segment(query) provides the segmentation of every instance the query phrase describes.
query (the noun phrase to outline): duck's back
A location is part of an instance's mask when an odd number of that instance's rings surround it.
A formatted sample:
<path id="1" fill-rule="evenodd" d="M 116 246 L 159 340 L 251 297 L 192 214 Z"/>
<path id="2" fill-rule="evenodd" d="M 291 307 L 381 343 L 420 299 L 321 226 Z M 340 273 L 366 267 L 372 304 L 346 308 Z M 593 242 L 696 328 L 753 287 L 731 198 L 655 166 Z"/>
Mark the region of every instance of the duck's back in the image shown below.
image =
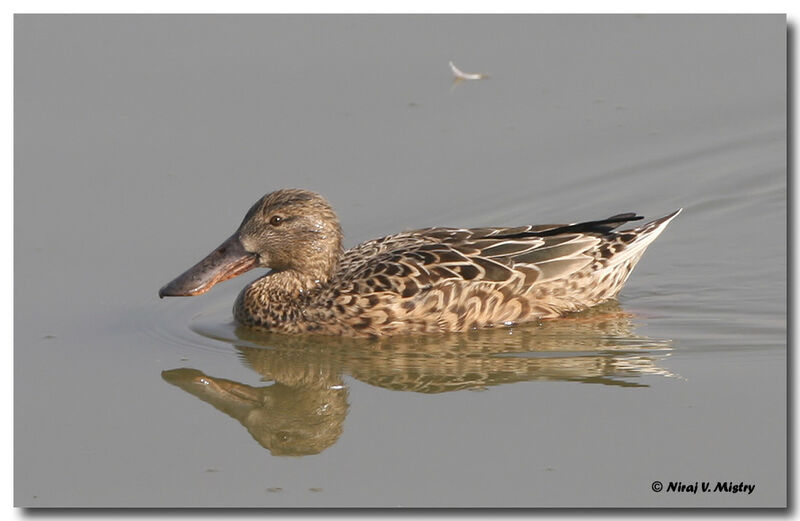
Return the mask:
<path id="1" fill-rule="evenodd" d="M 614 228 L 641 217 L 631 213 L 617 215 L 604 220 L 562 225 L 545 225 L 508 228 L 479 228 L 473 229 L 431 228 L 411 231 L 362 243 L 344 254 L 337 273 L 324 298 L 325 303 L 313 319 L 325 322 L 338 334 L 376 335 L 412 332 L 455 331 L 550 318 L 587 308 L 616 296 L 646 248 L 675 216 L 676 212 L 636 229 L 614 232 Z"/>

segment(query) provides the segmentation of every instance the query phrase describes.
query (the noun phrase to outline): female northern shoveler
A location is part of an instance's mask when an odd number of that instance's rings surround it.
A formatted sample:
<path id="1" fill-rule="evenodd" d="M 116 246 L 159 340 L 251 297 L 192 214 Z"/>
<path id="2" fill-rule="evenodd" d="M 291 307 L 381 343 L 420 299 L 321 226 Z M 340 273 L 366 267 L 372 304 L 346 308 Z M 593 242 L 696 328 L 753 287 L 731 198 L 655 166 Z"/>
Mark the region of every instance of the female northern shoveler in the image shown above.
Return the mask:
<path id="1" fill-rule="evenodd" d="M 357 336 L 373 336 L 417 332 L 450 332 L 552 318 L 593 306 L 616 296 L 645 250 L 681 210 L 632 230 L 612 231 L 625 222 L 643 219 L 631 212 L 600 220 L 572 224 L 470 229 L 432 228 L 410 231 L 369 241 L 344 252 L 341 229 L 332 207 L 319 195 L 305 190 L 287 189 L 265 195 L 249 210 L 237 231 L 211 254 L 158 291 L 160 297 L 205 294 L 213 285 L 260 266 L 273 270 L 248 285 L 237 298 L 233 311 L 236 321 L 250 327 L 284 333 L 312 333 Z"/>

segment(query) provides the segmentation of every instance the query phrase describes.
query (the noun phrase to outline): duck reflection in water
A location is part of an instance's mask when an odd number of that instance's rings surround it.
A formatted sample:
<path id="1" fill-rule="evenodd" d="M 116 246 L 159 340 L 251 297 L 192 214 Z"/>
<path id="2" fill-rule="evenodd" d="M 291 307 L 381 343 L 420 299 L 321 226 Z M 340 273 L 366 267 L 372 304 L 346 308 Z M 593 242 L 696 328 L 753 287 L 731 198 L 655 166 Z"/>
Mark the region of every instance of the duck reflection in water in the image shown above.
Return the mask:
<path id="1" fill-rule="evenodd" d="M 295 374 L 293 383 L 276 382 L 265 387 L 254 387 L 226 379 L 210 377 L 198 370 L 184 368 L 162 372 L 163 378 L 239 421 L 256 441 L 275 455 L 294 456 L 316 454 L 335 443 L 341 435 L 348 406 L 346 388 L 335 375 L 323 376 L 316 380 L 306 379 L 302 384 Z"/>
<path id="2" fill-rule="evenodd" d="M 643 375 L 676 376 L 656 364 L 669 355 L 669 342 L 655 340 L 633 334 L 632 316 L 622 311 L 615 300 L 603 305 L 562 319 L 508 329 L 492 329 L 431 336 L 400 336 L 374 340 L 337 337 L 303 337 L 263 333 L 244 327 L 236 328 L 236 348 L 243 362 L 273 384 L 257 387 L 207 375 L 195 369 L 183 368 L 162 372 L 163 378 L 242 423 L 254 439 L 274 455 L 306 455 L 319 453 L 335 443 L 341 435 L 348 408 L 348 392 L 343 378 L 344 374 L 381 388 L 422 393 L 439 393 L 463 390 L 483 390 L 496 385 L 529 381 L 563 381 L 637 388 L 648 387 L 637 380 Z"/>

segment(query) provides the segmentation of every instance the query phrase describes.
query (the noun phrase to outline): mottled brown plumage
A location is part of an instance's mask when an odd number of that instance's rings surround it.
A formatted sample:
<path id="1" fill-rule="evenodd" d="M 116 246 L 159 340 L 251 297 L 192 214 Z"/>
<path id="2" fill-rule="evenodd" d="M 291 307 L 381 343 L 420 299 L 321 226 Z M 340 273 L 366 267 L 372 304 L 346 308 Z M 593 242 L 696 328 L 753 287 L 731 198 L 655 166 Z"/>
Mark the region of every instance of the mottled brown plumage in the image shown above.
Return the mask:
<path id="1" fill-rule="evenodd" d="M 369 241 L 343 252 L 341 227 L 330 205 L 320 195 L 302 190 L 282 190 L 266 195 L 251 208 L 237 232 L 209 256 L 159 291 L 161 296 L 190 295 L 206 292 L 212 285 L 256 266 L 271 268 L 271 272 L 247 286 L 235 301 L 234 315 L 238 323 L 255 328 L 286 333 L 311 333 L 356 336 L 375 336 L 408 333 L 449 332 L 511 324 L 556 317 L 593 306 L 616 296 L 648 245 L 681 210 L 632 230 L 612 231 L 625 222 L 642 219 L 631 212 L 601 220 L 573 224 L 471 229 L 432 228 L 410 231 Z"/>

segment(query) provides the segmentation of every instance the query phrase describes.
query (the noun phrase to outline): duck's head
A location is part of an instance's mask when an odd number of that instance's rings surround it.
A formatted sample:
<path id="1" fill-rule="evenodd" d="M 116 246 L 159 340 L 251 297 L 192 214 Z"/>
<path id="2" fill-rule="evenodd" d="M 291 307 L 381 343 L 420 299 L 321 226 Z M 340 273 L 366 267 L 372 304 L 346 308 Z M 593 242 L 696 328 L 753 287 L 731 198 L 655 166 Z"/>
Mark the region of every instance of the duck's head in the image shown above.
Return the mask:
<path id="1" fill-rule="evenodd" d="M 326 200 L 316 193 L 298 189 L 284 189 L 265 195 L 251 207 L 236 232 L 201 261 L 160 289 L 159 296 L 192 296 L 204 293 L 217 283 L 230 279 L 256 267 L 265 267 L 277 271 L 293 270 L 299 278 L 314 283 L 328 280 L 337 267 L 342 250 L 342 232 L 336 215 Z"/>

